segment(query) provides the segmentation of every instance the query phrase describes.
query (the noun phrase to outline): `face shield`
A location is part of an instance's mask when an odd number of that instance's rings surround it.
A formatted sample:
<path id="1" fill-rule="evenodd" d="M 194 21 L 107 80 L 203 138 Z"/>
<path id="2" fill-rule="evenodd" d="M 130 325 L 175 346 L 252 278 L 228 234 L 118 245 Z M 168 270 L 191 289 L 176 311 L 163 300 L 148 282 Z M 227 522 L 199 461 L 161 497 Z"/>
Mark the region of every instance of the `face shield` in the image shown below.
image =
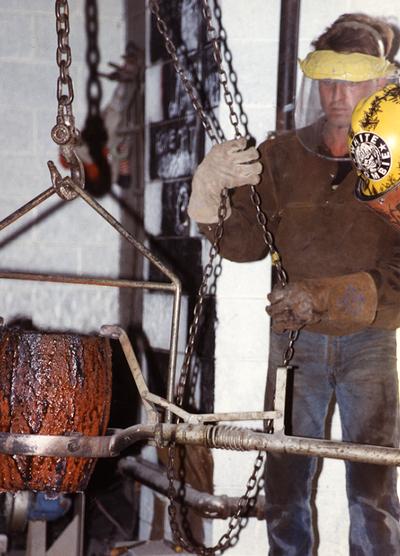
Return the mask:
<path id="1" fill-rule="evenodd" d="M 393 79 L 396 74 L 396 67 L 384 58 L 358 53 L 339 53 L 332 51 L 322 50 L 310 53 L 300 64 L 303 74 L 302 81 L 296 104 L 295 117 L 296 132 L 301 142 L 308 150 L 323 157 L 338 160 L 350 160 L 347 151 L 338 156 L 333 155 L 328 147 L 331 138 L 346 135 L 350 125 L 353 109 L 361 99 L 369 95 Z"/>

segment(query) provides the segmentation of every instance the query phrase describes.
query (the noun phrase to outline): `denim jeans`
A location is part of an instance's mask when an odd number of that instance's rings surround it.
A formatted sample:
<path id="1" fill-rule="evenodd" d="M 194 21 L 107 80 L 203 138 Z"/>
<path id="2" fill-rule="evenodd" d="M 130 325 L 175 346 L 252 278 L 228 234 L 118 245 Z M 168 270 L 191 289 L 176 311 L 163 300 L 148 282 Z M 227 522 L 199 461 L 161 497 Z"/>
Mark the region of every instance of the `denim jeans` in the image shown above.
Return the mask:
<path id="1" fill-rule="evenodd" d="M 294 370 L 289 377 L 286 407 L 286 434 L 326 439 L 326 421 L 332 397 L 336 396 L 341 422 L 343 441 L 398 447 L 398 388 L 396 364 L 396 342 L 395 331 L 368 329 L 361 332 L 346 336 L 329 336 L 301 331 L 295 346 L 295 354 L 291 362 Z M 308 556 L 315 553 L 311 508 L 312 484 L 317 465 L 317 458 L 311 457 L 269 453 L 267 458 L 266 475 L 266 516 L 271 556 Z M 350 555 L 355 556 L 367 555 L 392 556 L 400 554 L 400 508 L 396 490 L 397 467 L 346 462 L 346 486 L 350 518 Z M 287 334 L 279 335 L 271 332 L 271 342 L 266 401 L 266 409 L 272 409 L 276 369 L 282 363 L 284 350 L 288 342 Z"/>

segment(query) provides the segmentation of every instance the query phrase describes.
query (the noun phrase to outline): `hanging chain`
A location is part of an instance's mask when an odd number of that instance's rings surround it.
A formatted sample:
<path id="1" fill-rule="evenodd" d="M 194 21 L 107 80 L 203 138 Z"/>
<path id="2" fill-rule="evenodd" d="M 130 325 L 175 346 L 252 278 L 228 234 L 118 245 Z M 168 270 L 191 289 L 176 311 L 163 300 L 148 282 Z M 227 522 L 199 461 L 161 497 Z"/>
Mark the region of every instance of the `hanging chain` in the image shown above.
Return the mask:
<path id="1" fill-rule="evenodd" d="M 186 551 L 203 556 L 221 555 L 227 549 L 237 544 L 240 532 L 247 524 L 248 518 L 243 516 L 247 515 L 249 510 L 255 506 L 258 493 L 263 487 L 264 480 L 262 476 L 257 479 L 257 476 L 264 465 L 264 459 L 263 455 L 260 451 L 256 458 L 252 473 L 247 482 L 245 494 L 239 500 L 237 508 L 233 516 L 229 518 L 227 530 L 213 547 L 206 547 L 192 542 L 188 540 L 191 536 L 191 532 L 187 530 L 188 524 L 184 518 L 181 522 L 186 523 L 185 530 L 186 538 L 182 536 L 179 525 L 176 505 L 177 493 L 174 484 L 175 452 L 176 453 L 174 444 L 170 444 L 169 449 L 169 455 L 167 472 L 168 472 L 169 481 L 168 496 L 171 502 L 168 508 L 171 530 L 175 541 Z"/>
<path id="2" fill-rule="evenodd" d="M 215 134 L 210 123 L 199 96 L 179 59 L 177 49 L 171 39 L 167 26 L 160 13 L 159 0 L 149 0 L 149 6 L 156 19 L 157 28 L 164 40 L 165 46 L 167 51 L 170 55 L 176 72 L 179 76 L 184 87 L 192 102 L 194 108 L 199 117 L 202 124 L 207 134 L 214 143 L 218 142 L 217 136 Z"/>
<path id="3" fill-rule="evenodd" d="M 55 4 L 57 43 L 56 61 L 59 68 L 59 75 L 57 81 L 57 94 L 58 108 L 56 124 L 51 131 L 52 140 L 59 145 L 65 145 L 78 137 L 79 133 L 75 128 L 72 110 L 72 103 L 74 96 L 73 85 L 69 70 L 71 63 L 71 50 L 69 44 L 69 9 L 67 0 L 56 0 Z"/>
<path id="4" fill-rule="evenodd" d="M 263 239 L 271 255 L 271 259 L 276 271 L 278 280 L 281 286 L 284 287 L 288 284 L 288 280 L 286 272 L 282 265 L 280 254 L 275 245 L 273 234 L 267 229 L 267 218 L 261 207 L 261 198 L 255 186 L 251 185 L 251 200 L 256 209 L 258 223 L 262 229 L 263 235 Z M 297 339 L 299 334 L 299 330 L 293 330 L 289 332 L 289 340 L 288 345 L 283 355 L 283 366 L 287 366 L 291 360 L 294 354 L 294 344 Z M 271 421 L 267 427 L 267 431 L 271 431 Z"/>
<path id="5" fill-rule="evenodd" d="M 207 0 L 202 0 L 202 10 L 207 26 L 207 33 L 212 42 L 214 59 L 217 65 L 219 81 L 223 89 L 224 100 L 229 110 L 229 119 L 235 131 L 235 138 L 241 137 L 242 135 L 239 129 L 239 118 L 234 108 L 234 101 L 228 86 L 228 76 L 222 65 L 222 57 L 219 43 L 220 39 L 212 22 L 212 16 L 210 7 Z"/>
<path id="6" fill-rule="evenodd" d="M 206 556 L 218 555 L 238 542 L 240 532 L 247 523 L 247 511 L 255 505 L 258 494 L 263 484 L 263 475 L 257 477 L 264 465 L 265 457 L 263 451 L 257 454 L 252 473 L 246 485 L 246 492 L 239 500 L 237 510 L 229 520 L 227 531 L 212 548 L 199 545 L 193 541 L 186 513 L 181 511 L 182 524 L 185 531 L 186 539 L 181 533 L 178 517 L 177 501 L 179 497 L 174 484 L 175 479 L 176 447 L 175 442 L 170 442 L 168 450 L 167 474 L 169 482 L 168 495 L 170 503 L 168 509 L 172 534 L 175 541 L 188 552 Z M 208 288 L 208 282 L 212 274 L 217 278 L 221 270 L 220 264 L 214 266 L 223 232 L 224 221 L 227 213 L 228 189 L 224 188 L 221 193 L 221 199 L 218 211 L 218 219 L 209 253 L 209 259 L 204 269 L 202 279 L 194 309 L 194 316 L 189 331 L 189 335 L 177 388 L 176 401 L 177 405 L 183 405 L 186 386 L 189 374 L 201 317 Z M 218 143 L 221 136 L 215 134 L 200 99 L 179 59 L 177 50 L 171 39 L 167 26 L 160 13 L 159 0 L 149 0 L 149 6 L 156 19 L 156 25 L 165 42 L 165 46 L 172 59 L 175 70 L 179 77 L 207 134 L 213 143 Z M 217 33 L 212 23 L 212 14 L 207 0 L 202 0 L 202 11 L 206 22 L 208 35 L 211 39 L 214 59 L 217 65 L 220 84 L 223 89 L 224 100 L 229 110 L 229 117 L 237 138 L 242 136 L 239 129 L 239 119 L 234 108 L 234 101 L 228 86 L 228 77 L 222 65 L 222 58 Z M 267 218 L 261 207 L 261 199 L 254 186 L 251 187 L 251 198 L 257 212 L 257 220 L 262 228 L 264 240 L 271 253 L 272 261 L 277 271 L 282 286 L 286 285 L 287 277 L 271 233 L 267 230 Z M 290 333 L 288 347 L 284 354 L 284 365 L 288 364 L 294 354 L 293 345 L 298 336 L 298 331 Z M 268 433 L 273 431 L 271 423 L 267 428 Z"/>
<path id="7" fill-rule="evenodd" d="M 233 89 L 233 96 L 235 100 L 236 106 L 239 112 L 239 119 L 245 132 L 245 136 L 250 140 L 251 135 L 248 129 L 248 118 L 243 109 L 243 98 L 238 88 L 238 78 L 232 64 L 232 54 L 227 45 L 227 35 L 222 23 L 222 14 L 221 9 L 217 1 L 214 0 L 214 14 L 215 18 L 218 23 L 218 32 L 217 32 L 222 48 L 224 59 L 229 72 L 229 81 Z"/>

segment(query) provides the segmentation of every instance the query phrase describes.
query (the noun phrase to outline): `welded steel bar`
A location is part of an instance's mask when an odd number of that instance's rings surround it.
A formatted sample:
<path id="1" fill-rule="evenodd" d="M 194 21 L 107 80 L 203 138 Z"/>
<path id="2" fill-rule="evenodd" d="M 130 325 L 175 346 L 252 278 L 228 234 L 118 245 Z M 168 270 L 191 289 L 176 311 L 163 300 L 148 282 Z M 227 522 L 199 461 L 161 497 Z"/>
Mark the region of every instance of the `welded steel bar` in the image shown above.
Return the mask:
<path id="1" fill-rule="evenodd" d="M 167 400 L 172 403 L 174 401 L 174 397 L 176 376 L 177 348 L 177 343 L 179 331 L 179 324 L 181 304 L 181 286 L 179 282 L 179 294 L 175 295 L 172 315 L 170 339 L 170 358 L 167 381 Z M 165 419 L 167 423 L 172 423 L 172 415 L 168 409 L 165 414 Z"/>
<path id="2" fill-rule="evenodd" d="M 396 466 L 400 466 L 400 450 L 396 448 L 355 444 L 347 442 L 286 436 L 280 433 L 268 434 L 245 428 L 222 426 L 189 425 L 184 423 L 175 425 L 167 424 L 145 425 L 135 425 L 126 429 L 117 431 L 113 435 L 100 437 L 75 435 L 67 436 L 31 435 L 8 433 L 0 433 L 0 453 L 15 455 L 38 455 L 60 457 L 72 456 L 77 457 L 115 457 L 126 448 L 139 441 L 153 439 L 159 445 L 173 440 L 180 444 L 204 445 L 213 448 L 219 448 L 237 451 L 248 451 L 255 450 L 338 459 L 366 463 Z"/>
<path id="3" fill-rule="evenodd" d="M 216 495 L 200 491 L 187 484 L 185 486 L 185 505 L 191 507 L 204 518 L 213 518 L 225 519 L 234 515 L 237 511 L 239 501 L 239 497 L 233 497 L 225 495 Z M 160 493 L 167 496 L 170 487 L 168 478 L 165 469 L 149 461 L 131 456 L 127 456 L 119 461 L 118 465 L 118 469 L 121 473 L 132 477 L 139 482 Z M 261 520 L 265 520 L 265 497 L 262 495 L 258 495 L 256 504 L 250 506 L 247 515 L 249 517 L 255 517 Z M 180 482 L 176 480 L 174 481 L 176 492 L 180 487 Z"/>
<path id="4" fill-rule="evenodd" d="M 75 183 L 70 183 L 73 188 L 83 200 L 101 216 L 118 232 L 155 266 L 166 276 L 170 279 L 175 288 L 174 300 L 172 316 L 170 343 L 170 352 L 168 368 L 167 391 L 167 400 L 172 403 L 174 397 L 177 350 L 179 327 L 179 322 L 182 291 L 181 283 L 177 276 L 164 265 L 153 253 L 137 240 L 103 207 L 89 194 Z M 166 415 L 167 422 L 171 422 L 171 414 L 167 410 Z"/>
<path id="5" fill-rule="evenodd" d="M 118 436 L 118 431 L 114 435 L 106 436 L 87 436 L 76 434 L 68 436 L 42 435 L 7 433 L 0 433 L 0 453 L 12 455 L 52 456 L 57 457 L 66 457 L 70 456 L 87 458 L 92 457 L 101 458 L 118 456 L 116 455 L 120 454 L 113 449 L 113 443 Z M 154 425 L 135 425 L 123 431 L 126 445 L 130 445 L 142 440 L 148 440 L 153 438 L 155 434 L 155 429 Z"/>
<path id="6" fill-rule="evenodd" d="M 0 222 L 0 231 L 2 230 L 14 222 L 47 199 L 56 193 L 55 188 L 51 187 L 46 190 L 21 207 L 12 213 Z"/>
<path id="7" fill-rule="evenodd" d="M 189 424 L 214 423 L 224 421 L 254 421 L 272 419 L 280 419 L 284 415 L 279 411 L 241 411 L 243 412 L 238 412 L 202 414 L 190 414 L 186 412 L 185 422 Z"/>
<path id="8" fill-rule="evenodd" d="M 247 429 L 220 425 L 215 427 L 209 426 L 204 427 L 200 425 L 184 426 L 178 423 L 175 437 L 176 443 L 187 444 L 205 444 L 213 448 L 220 448 L 241 451 L 259 450 L 263 451 L 322 457 L 374 464 L 400 466 L 400 449 L 397 448 L 358 444 L 338 441 L 288 436 L 281 433 L 268 434 Z"/>
<path id="9" fill-rule="evenodd" d="M 131 234 L 100 204 L 87 192 L 76 184 L 71 182 L 71 185 L 78 195 L 110 225 L 127 241 L 133 245 L 137 250 L 151 262 L 166 276 L 177 286 L 181 283 L 180 282 L 176 275 L 168 268 L 147 248 Z"/>
<path id="10" fill-rule="evenodd" d="M 81 276 L 58 275 L 34 273 L 0 271 L 0 279 L 11 279 L 33 281 L 38 281 L 59 283 L 76 284 L 110 287 L 127 288 L 135 288 L 155 290 L 162 290 L 174 292 L 176 287 L 173 284 L 158 282 L 136 281 L 116 279 L 106 279 Z"/>

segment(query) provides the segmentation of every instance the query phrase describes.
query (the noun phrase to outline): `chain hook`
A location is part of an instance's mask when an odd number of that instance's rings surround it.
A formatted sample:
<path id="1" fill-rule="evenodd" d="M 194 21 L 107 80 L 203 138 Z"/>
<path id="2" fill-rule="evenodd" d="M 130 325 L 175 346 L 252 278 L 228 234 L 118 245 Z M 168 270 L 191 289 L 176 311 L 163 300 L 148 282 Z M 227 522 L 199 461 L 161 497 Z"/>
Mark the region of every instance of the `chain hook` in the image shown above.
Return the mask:
<path id="1" fill-rule="evenodd" d="M 47 163 L 50 173 L 52 184 L 59 196 L 64 200 L 72 200 L 78 195 L 71 185 L 72 183 L 83 189 L 85 184 L 84 168 L 82 162 L 76 153 L 74 147 L 75 142 L 74 140 L 64 145 L 59 146 L 61 155 L 66 161 L 70 169 L 70 175 L 63 178 L 53 161 L 49 161 Z"/>
<path id="2" fill-rule="evenodd" d="M 74 95 L 72 80 L 69 74 L 69 68 L 71 64 L 71 50 L 69 44 L 69 11 L 68 0 L 56 0 L 55 5 L 57 40 L 56 62 L 59 68 L 59 76 L 57 82 L 57 92 L 58 108 L 56 124 L 51 131 L 51 136 L 53 140 L 60 148 L 61 157 L 66 161 L 70 170 L 70 175 L 63 178 L 52 160 L 47 163 L 50 173 L 52 184 L 58 195 L 64 200 L 72 200 L 79 194 L 74 190 L 74 185 L 83 189 L 85 184 L 85 178 L 83 165 L 74 148 L 79 144 L 80 134 L 75 125 L 72 109 L 72 103 Z"/>

